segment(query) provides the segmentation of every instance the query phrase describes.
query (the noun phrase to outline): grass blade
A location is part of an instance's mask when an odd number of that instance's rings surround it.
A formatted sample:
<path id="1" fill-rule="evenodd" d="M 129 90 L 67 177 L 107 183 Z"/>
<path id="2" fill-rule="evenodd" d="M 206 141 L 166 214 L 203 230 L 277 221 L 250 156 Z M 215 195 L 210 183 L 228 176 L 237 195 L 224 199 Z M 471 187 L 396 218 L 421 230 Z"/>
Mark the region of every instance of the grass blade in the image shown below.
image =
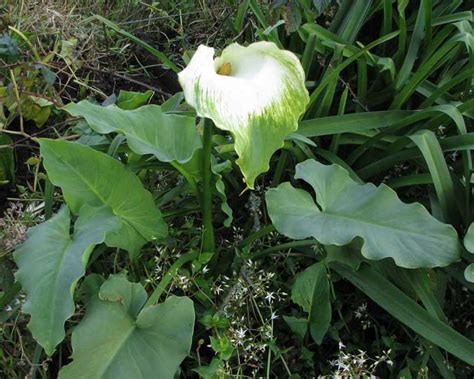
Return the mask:
<path id="1" fill-rule="evenodd" d="M 426 130 L 409 137 L 415 143 L 422 153 L 431 175 L 439 203 L 443 213 L 445 221 L 454 223 L 456 216 L 456 199 L 453 182 L 440 145 L 433 132 Z"/>
<path id="2" fill-rule="evenodd" d="M 331 264 L 331 267 L 342 276 L 348 280 L 394 317 L 424 338 L 444 349 L 465 362 L 474 366 L 474 343 L 453 329 L 447 324 L 432 316 L 424 309 L 394 285 L 382 275 L 369 266 L 364 266 L 356 272 L 353 271 L 340 264 Z"/>
<path id="3" fill-rule="evenodd" d="M 415 26 L 405 58 L 403 63 L 399 71 L 396 82 L 395 86 L 398 90 L 405 84 L 411 72 L 418 54 L 419 49 L 423 40 L 425 24 L 425 10 L 427 6 L 427 0 L 422 0 L 420 4 L 416 20 Z"/>
<path id="4" fill-rule="evenodd" d="M 348 114 L 305 120 L 300 123 L 297 133 L 306 137 L 313 137 L 351 132 L 357 132 L 388 127 L 398 122 L 402 119 L 413 114 L 413 111 L 405 111 L 382 111 Z"/>
<path id="5" fill-rule="evenodd" d="M 133 35 L 122 29 L 116 24 L 109 20 L 99 15 L 94 15 L 93 19 L 100 21 L 116 32 L 132 41 L 149 52 L 150 53 L 163 63 L 163 65 L 170 69 L 176 73 L 180 72 L 180 68 L 171 61 L 166 55 L 139 38 Z"/>
<path id="6" fill-rule="evenodd" d="M 417 148 L 409 148 L 390 155 L 369 164 L 356 172 L 362 179 L 366 180 L 388 169 L 399 162 L 406 161 L 419 158 L 421 154 Z M 453 151 L 474 150 L 474 133 L 468 133 L 464 135 L 449 137 L 442 140 L 440 142 L 441 147 L 444 152 L 449 151 Z"/>
<path id="7" fill-rule="evenodd" d="M 310 102 L 308 108 L 310 109 L 319 96 L 325 88 L 332 80 L 336 80 L 342 70 L 343 70 L 359 58 L 375 47 L 392 39 L 398 35 L 398 32 L 394 32 L 384 36 L 383 36 L 370 43 L 358 52 L 354 54 L 339 65 L 335 67 L 333 71 L 323 79 L 310 96 Z"/>

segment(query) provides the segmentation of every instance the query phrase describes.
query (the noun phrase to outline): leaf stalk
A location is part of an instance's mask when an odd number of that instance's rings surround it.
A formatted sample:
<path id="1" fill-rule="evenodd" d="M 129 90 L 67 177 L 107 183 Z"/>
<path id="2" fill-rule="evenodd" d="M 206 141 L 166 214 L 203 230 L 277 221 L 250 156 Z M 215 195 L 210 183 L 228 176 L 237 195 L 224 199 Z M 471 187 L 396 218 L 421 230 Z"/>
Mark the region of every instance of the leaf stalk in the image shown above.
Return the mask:
<path id="1" fill-rule="evenodd" d="M 202 248 L 202 252 L 213 253 L 215 252 L 215 240 L 212 219 L 212 179 L 211 162 L 212 134 L 213 124 L 211 120 L 206 118 L 204 119 L 203 136 L 203 155 L 202 162 L 203 182 L 202 199 L 201 204 L 203 223 Z"/>

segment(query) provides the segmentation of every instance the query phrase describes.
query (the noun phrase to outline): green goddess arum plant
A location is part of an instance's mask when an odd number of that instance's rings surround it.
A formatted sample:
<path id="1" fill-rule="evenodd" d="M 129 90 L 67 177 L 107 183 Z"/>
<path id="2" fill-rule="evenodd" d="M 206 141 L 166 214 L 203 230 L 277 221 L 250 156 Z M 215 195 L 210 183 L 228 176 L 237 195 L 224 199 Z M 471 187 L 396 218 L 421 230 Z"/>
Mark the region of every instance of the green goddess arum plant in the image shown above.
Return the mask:
<path id="1" fill-rule="evenodd" d="M 195 116 L 169 111 L 168 105 L 148 105 L 122 108 L 120 104 L 103 106 L 87 101 L 68 104 L 64 109 L 73 116 L 83 118 L 94 132 L 103 135 L 118 134 L 111 144 L 119 144 L 127 157 L 148 161 L 153 158 L 176 169 L 184 175 L 199 198 L 204 226 L 201 252 L 213 253 L 215 249 L 212 221 L 212 182 L 215 178 L 217 193 L 223 194 L 217 167 L 211 155 L 212 125 L 232 133 L 240 167 L 247 184 L 252 189 L 257 175 L 268 170 L 271 155 L 282 146 L 287 135 L 297 130 L 299 117 L 304 112 L 309 99 L 304 83 L 304 72 L 296 56 L 267 42 L 260 42 L 244 47 L 234 43 L 225 49 L 220 57 L 213 59 L 214 49 L 201 45 L 189 64 L 179 75 L 186 100 L 205 121 L 202 142 L 195 125 Z M 132 261 L 136 263 L 141 249 L 147 242 L 164 240 L 168 233 L 168 227 L 150 192 L 145 189 L 139 177 L 123 163 L 131 164 L 129 159 L 122 160 L 79 142 L 39 139 L 45 171 L 51 183 L 61 189 L 65 204 L 57 214 L 42 224 L 31 229 L 26 242 L 17 249 L 14 255 L 18 267 L 17 278 L 26 294 L 24 311 L 31 316 L 29 326 L 34 337 L 50 357 L 66 336 L 65 323 L 75 314 L 75 286 L 90 268 L 89 258 L 98 244 L 127 250 Z M 81 293 L 86 293 L 86 312 L 81 323 L 72 330 L 72 362 L 60 371 L 59 378 L 77 378 L 80 371 L 89 378 L 150 378 L 158 371 L 163 378 L 171 378 L 190 349 L 194 322 L 193 303 L 187 298 L 169 297 L 163 304 L 157 304 L 169 274 L 148 298 L 142 284 L 129 282 L 124 274 L 113 275 L 108 278 L 93 274 L 86 277 L 81 285 Z M 199 256 L 197 252 L 191 252 L 174 263 L 177 267 Z M 190 169 L 196 162 L 200 162 L 200 171 Z"/>
<path id="2" fill-rule="evenodd" d="M 253 189 L 256 177 L 269 169 L 269 161 L 274 152 L 283 146 L 285 137 L 297 130 L 299 117 L 303 114 L 309 101 L 309 96 L 304 83 L 305 76 L 304 71 L 297 57 L 291 52 L 279 49 L 274 43 L 261 41 L 245 46 L 234 43 L 225 48 L 219 57 L 214 58 L 214 49 L 203 45 L 199 47 L 186 68 L 178 74 L 179 81 L 183 89 L 186 102 L 194 108 L 198 116 L 205 118 L 203 138 L 203 194 L 202 198 L 204 233 L 203 238 L 203 250 L 212 252 L 214 248 L 211 208 L 210 170 L 212 122 L 220 129 L 230 132 L 234 139 L 234 149 L 239 157 L 236 163 L 240 168 L 248 187 Z"/>

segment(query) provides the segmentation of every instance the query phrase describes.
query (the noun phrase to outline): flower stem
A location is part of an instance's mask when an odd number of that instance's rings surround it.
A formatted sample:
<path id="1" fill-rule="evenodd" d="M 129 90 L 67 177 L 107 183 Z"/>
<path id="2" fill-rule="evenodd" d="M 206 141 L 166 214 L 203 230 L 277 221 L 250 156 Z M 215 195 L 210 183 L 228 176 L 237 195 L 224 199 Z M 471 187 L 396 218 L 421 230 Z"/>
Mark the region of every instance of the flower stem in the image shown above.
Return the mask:
<path id="1" fill-rule="evenodd" d="M 211 253 L 215 252 L 215 246 L 214 231 L 212 221 L 212 183 L 211 160 L 211 145 L 213 122 L 208 118 L 204 119 L 203 138 L 203 156 L 202 161 L 203 183 L 202 199 L 201 204 L 203 222 L 202 251 L 205 252 Z"/>
<path id="2" fill-rule="evenodd" d="M 158 301 L 161 295 L 175 276 L 176 276 L 180 268 L 186 263 L 198 258 L 199 253 L 195 251 L 186 254 L 177 259 L 169 269 L 163 277 L 158 285 L 148 299 L 144 306 L 145 307 L 155 305 Z"/>

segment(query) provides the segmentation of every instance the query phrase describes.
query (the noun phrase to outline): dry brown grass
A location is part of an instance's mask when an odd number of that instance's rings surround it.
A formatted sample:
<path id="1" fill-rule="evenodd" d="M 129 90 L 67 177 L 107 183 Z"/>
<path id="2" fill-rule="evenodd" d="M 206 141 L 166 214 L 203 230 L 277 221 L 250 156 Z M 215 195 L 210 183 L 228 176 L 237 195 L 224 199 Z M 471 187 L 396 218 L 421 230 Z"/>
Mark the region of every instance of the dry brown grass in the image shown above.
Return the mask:
<path id="1" fill-rule="evenodd" d="M 207 1 L 189 2 L 188 7 L 181 10 L 176 4 L 169 9 L 160 9 L 136 0 L 121 0 L 114 2 L 114 6 L 107 6 L 104 1 L 77 0 L 22 0 L 11 6 L 11 19 L 17 29 L 27 34 L 41 56 L 47 58 L 45 62 L 58 76 L 58 95 L 67 101 L 77 99 L 79 92 L 89 94 L 103 99 L 121 89 L 142 90 L 151 89 L 160 95 L 165 95 L 179 90 L 175 76 L 162 67 L 151 55 L 90 17 L 95 14 L 99 14 L 110 19 L 126 30 L 166 53 L 177 64 L 184 64 L 182 56 L 185 51 L 192 50 L 199 44 L 204 43 L 217 47 L 225 45 L 232 33 L 229 19 L 236 9 L 223 1 Z M 163 96 L 156 96 L 154 101 L 163 101 Z M 187 1 L 181 1 L 179 7 Z"/>

